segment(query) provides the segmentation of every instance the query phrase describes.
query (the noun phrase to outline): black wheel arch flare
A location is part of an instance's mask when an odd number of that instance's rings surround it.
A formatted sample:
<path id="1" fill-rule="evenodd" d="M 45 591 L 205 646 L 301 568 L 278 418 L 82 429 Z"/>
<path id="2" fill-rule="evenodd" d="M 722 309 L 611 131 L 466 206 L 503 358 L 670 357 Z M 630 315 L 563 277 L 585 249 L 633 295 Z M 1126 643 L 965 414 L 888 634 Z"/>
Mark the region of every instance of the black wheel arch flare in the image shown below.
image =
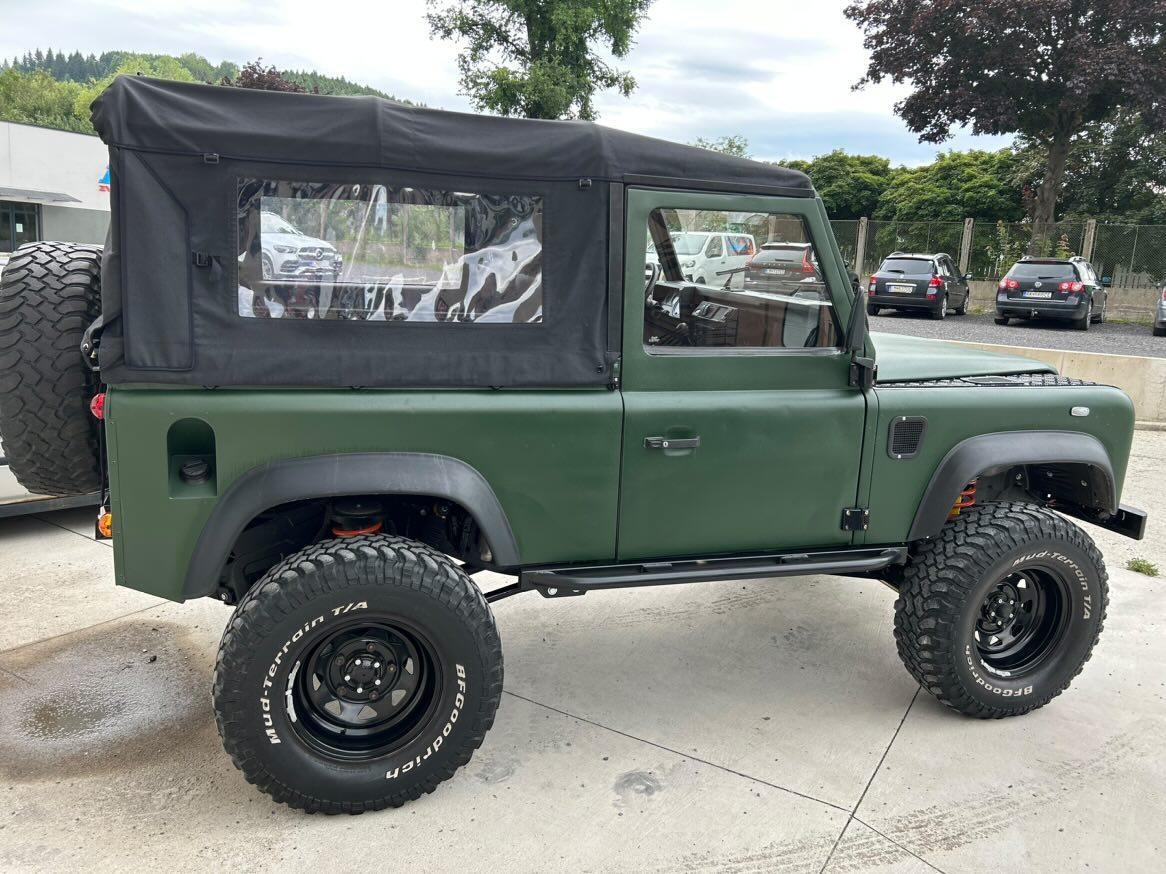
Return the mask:
<path id="1" fill-rule="evenodd" d="M 497 567 L 505 568 L 521 565 L 517 542 L 504 509 L 486 478 L 469 464 L 448 456 L 424 453 L 392 452 L 318 455 L 275 461 L 253 468 L 235 480 L 217 502 L 198 539 L 183 582 L 183 600 L 214 594 L 230 551 L 245 527 L 263 511 L 292 501 L 353 495 L 431 495 L 449 499 L 467 509 L 490 545 Z"/>

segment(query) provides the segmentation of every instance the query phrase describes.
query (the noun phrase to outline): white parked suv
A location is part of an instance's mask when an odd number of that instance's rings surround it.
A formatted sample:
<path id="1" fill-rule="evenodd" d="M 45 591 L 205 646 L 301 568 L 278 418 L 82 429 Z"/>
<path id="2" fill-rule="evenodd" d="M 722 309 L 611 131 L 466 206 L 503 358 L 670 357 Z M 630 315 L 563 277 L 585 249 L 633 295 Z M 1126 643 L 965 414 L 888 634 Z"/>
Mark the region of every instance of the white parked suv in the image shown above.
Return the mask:
<path id="1" fill-rule="evenodd" d="M 727 287 L 739 289 L 744 287 L 744 271 L 749 260 L 757 252 L 755 238 L 750 234 L 711 232 L 673 232 L 671 236 L 684 278 L 697 284 L 720 288 Z M 649 264 L 659 264 L 654 245 L 649 244 L 647 258 Z"/>
<path id="2" fill-rule="evenodd" d="M 285 278 L 333 279 L 339 276 L 344 260 L 334 246 L 326 241 L 306 235 L 278 214 L 270 211 L 262 211 L 261 218 L 262 277 L 266 280 Z"/>

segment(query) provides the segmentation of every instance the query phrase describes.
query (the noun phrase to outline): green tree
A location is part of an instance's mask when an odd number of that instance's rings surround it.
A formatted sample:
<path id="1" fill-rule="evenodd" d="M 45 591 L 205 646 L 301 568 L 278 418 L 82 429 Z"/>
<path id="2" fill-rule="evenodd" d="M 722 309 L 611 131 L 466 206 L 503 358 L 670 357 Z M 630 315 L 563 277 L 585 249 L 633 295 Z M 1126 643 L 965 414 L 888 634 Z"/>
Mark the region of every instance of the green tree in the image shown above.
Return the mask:
<path id="1" fill-rule="evenodd" d="M 931 164 L 915 168 L 900 168 L 893 173 L 879 200 L 874 217 L 882 220 L 962 222 L 967 216 L 981 220 L 1014 222 L 1023 219 L 1024 211 L 1020 188 L 1016 181 L 1018 161 L 1014 153 L 1008 149 L 994 152 L 976 150 L 943 153 Z"/>
<path id="2" fill-rule="evenodd" d="M 965 0 L 854 0 L 844 13 L 865 31 L 865 46 L 872 54 L 866 77 L 858 85 L 886 80 L 911 83 L 912 93 L 896 105 L 896 111 L 924 141 L 943 142 L 956 125 L 968 125 L 978 134 L 1021 134 L 1040 146 L 1045 160 L 1032 201 L 1033 247 L 1045 247 L 1055 218 L 1072 143 L 1088 126 L 1111 117 L 1119 109 L 1145 112 L 1147 120 L 1160 129 L 1166 122 L 1166 0 L 1011 0 L 1002 3 Z"/>
<path id="3" fill-rule="evenodd" d="M 613 67 L 600 55 L 600 46 L 617 59 L 627 56 L 634 33 L 652 0 L 459 0 L 450 4 L 442 0 L 429 0 L 427 19 L 433 35 L 466 43 L 458 59 L 461 87 L 479 109 L 509 116 L 551 119 L 574 118 L 595 119 L 593 96 L 597 90 L 615 89 L 626 97 L 636 85 L 631 74 Z"/>
<path id="4" fill-rule="evenodd" d="M 1102 221 L 1137 224 L 1166 224 L 1166 133 L 1154 129 L 1140 113 L 1120 112 L 1109 119 L 1089 126 L 1074 140 L 1067 163 L 1062 208 L 1066 215 L 1097 218 Z M 1041 145 L 1021 136 L 1017 142 L 1020 182 L 1030 197 L 1041 179 Z"/>
<path id="5" fill-rule="evenodd" d="M 697 147 L 726 154 L 734 157 L 745 158 L 750 158 L 748 140 L 742 135 L 724 135 L 712 140 L 701 137 L 689 144 Z"/>
<path id="6" fill-rule="evenodd" d="M 828 154 L 818 156 L 809 161 L 799 160 L 790 161 L 785 165 L 809 175 L 831 218 L 849 220 L 872 216 L 883 193 L 891 182 L 893 172 L 888 159 L 872 155 L 851 155 L 839 149 Z"/>
<path id="7" fill-rule="evenodd" d="M 87 116 L 82 119 L 75 114 L 74 107 L 78 94 L 83 90 L 80 84 L 69 82 L 57 82 L 47 72 L 41 71 L 22 73 L 16 69 L 10 68 L 0 72 L 0 120 L 36 125 L 80 132 L 93 132 Z"/>

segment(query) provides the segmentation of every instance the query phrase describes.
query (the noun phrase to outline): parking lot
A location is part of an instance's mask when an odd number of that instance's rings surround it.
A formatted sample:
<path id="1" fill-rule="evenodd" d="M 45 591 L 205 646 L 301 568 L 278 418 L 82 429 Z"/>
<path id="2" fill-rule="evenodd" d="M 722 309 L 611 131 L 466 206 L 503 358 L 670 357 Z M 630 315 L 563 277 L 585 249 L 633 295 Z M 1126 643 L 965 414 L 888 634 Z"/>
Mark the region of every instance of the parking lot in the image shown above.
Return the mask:
<path id="1" fill-rule="evenodd" d="M 991 314 L 969 314 L 965 316 L 950 316 L 942 322 L 917 313 L 883 310 L 879 316 L 870 318 L 871 330 L 929 338 L 1051 349 L 1071 349 L 1076 351 L 1166 358 L 1166 338 L 1154 337 L 1148 325 L 1109 321 L 1091 326 L 1088 332 L 1076 331 L 1068 321 L 1045 320 L 1025 321 L 1014 320 L 1005 326 L 996 325 Z"/>
<path id="2" fill-rule="evenodd" d="M 134 867 L 355 870 L 383 864 L 424 870 L 817 871 L 1153 870 L 1163 851 L 1159 824 L 1166 813 L 1166 769 L 1159 751 L 1166 727 L 1166 586 L 1123 567 L 1136 554 L 1166 567 L 1166 516 L 1154 510 L 1154 499 L 1166 486 L 1166 433 L 1137 432 L 1125 500 L 1152 510 L 1147 540 L 1137 544 L 1092 528 L 1108 559 L 1111 584 L 1109 619 L 1092 661 L 1068 692 L 1041 711 L 1014 720 L 985 722 L 961 718 L 920 692 L 899 663 L 891 634 L 893 594 L 877 583 L 826 576 L 605 592 L 548 602 L 530 593 L 496 607 L 506 655 L 506 691 L 495 727 L 469 766 L 437 792 L 401 809 L 353 818 L 308 817 L 275 804 L 245 783 L 221 750 L 208 700 L 215 649 L 229 610 L 211 601 L 174 606 L 112 585 L 111 549 L 92 540 L 88 511 L 0 522 L 0 544 L 9 604 L 0 633 L 0 763 L 6 796 L 0 826 L 0 868 L 7 871 Z"/>

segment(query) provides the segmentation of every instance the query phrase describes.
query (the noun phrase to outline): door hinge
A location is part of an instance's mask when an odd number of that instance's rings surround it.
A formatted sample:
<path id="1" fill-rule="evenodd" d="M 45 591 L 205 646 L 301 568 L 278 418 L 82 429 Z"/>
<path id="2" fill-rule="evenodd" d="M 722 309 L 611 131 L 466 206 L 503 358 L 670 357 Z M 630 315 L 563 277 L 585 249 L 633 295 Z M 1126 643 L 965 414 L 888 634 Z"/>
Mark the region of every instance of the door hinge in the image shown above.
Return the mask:
<path id="1" fill-rule="evenodd" d="M 870 510 L 867 508 L 847 508 L 842 511 L 841 527 L 843 531 L 865 531 L 869 529 L 870 517 Z"/>

